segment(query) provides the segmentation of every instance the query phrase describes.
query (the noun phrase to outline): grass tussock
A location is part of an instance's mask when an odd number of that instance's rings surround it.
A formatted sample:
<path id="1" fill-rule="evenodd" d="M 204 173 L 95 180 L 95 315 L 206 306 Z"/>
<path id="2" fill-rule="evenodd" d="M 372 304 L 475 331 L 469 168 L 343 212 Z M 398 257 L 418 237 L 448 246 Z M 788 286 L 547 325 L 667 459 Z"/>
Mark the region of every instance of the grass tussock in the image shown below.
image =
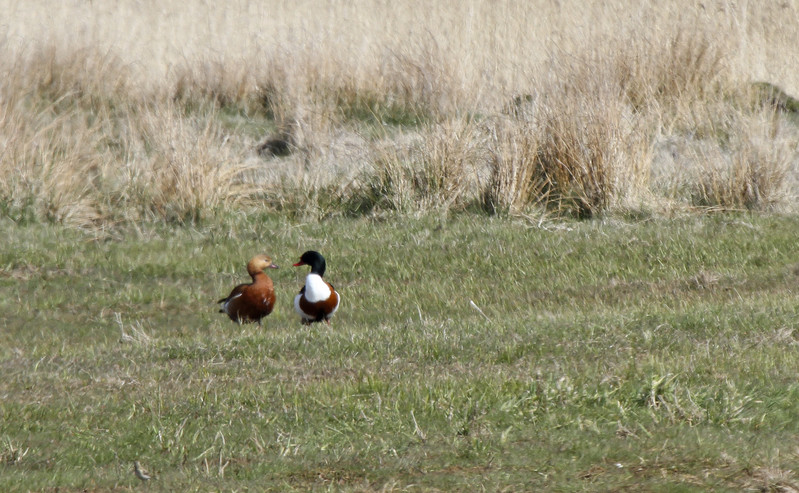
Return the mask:
<path id="1" fill-rule="evenodd" d="M 539 147 L 539 137 L 533 125 L 529 123 L 520 123 L 503 119 L 491 128 L 489 145 L 489 157 L 488 161 L 489 175 L 483 195 L 483 205 L 490 213 L 518 213 L 533 205 L 538 204 L 543 198 L 543 192 L 546 182 L 537 170 Z"/>
<path id="2" fill-rule="evenodd" d="M 537 174 L 544 184 L 542 191 L 547 202 L 553 204 L 559 210 L 565 210 L 579 217 L 590 217 L 606 210 L 611 203 L 614 193 L 614 173 L 618 164 L 614 160 L 614 151 L 619 145 L 619 111 L 607 102 L 584 94 L 566 103 L 559 103 L 543 108 L 540 122 L 542 137 L 536 158 Z"/>
<path id="3" fill-rule="evenodd" d="M 118 55 L 112 52 L 104 52 L 92 46 L 59 46 L 51 44 L 32 45 L 29 50 L 13 56 L 11 50 L 3 52 L 5 56 L 0 65 L 4 78 L 1 91 L 8 97 L 18 100 L 34 111 L 48 105 L 54 105 L 53 111 L 73 105 L 86 111 L 101 111 L 113 108 L 115 104 L 136 98 L 136 93 L 131 81 L 131 72 L 127 63 Z"/>
<path id="4" fill-rule="evenodd" d="M 0 162 L 0 172 L 6 177 L 0 185 L 0 205 L 5 215 L 19 221 L 27 221 L 39 219 L 81 227 L 90 226 L 102 217 L 99 205 L 95 200 L 97 195 L 97 182 L 105 165 L 103 155 L 94 151 L 103 139 L 100 129 L 81 118 L 83 112 L 78 109 L 56 110 L 53 106 L 42 108 L 31 121 L 31 113 L 18 111 L 13 101 L 3 101 L 5 107 L 0 109 L 5 115 L 0 120 L 3 150 Z"/>
<path id="5" fill-rule="evenodd" d="M 794 129 L 783 130 L 780 121 L 771 110 L 754 115 L 735 114 L 720 130 L 730 140 L 722 146 L 709 146 L 698 151 L 695 158 L 697 163 L 692 195 L 695 205 L 714 208 L 769 210 L 790 199 L 789 179 L 797 134 Z"/>
<path id="6" fill-rule="evenodd" d="M 423 213 L 432 211 L 447 212 L 453 210 L 463 210 L 472 201 L 479 183 L 478 173 L 485 160 L 483 149 L 484 131 L 472 121 L 458 120 L 423 126 L 418 136 L 407 141 L 404 146 L 386 145 L 375 150 L 374 166 L 363 173 L 352 198 L 353 209 L 361 212 L 388 211 L 403 213 Z"/>
<path id="7" fill-rule="evenodd" d="M 417 192 L 416 202 L 423 209 L 434 210 L 438 208 L 445 211 L 463 208 L 466 199 L 476 186 L 477 170 L 483 161 L 483 138 L 481 130 L 472 122 L 459 120 L 445 122 L 430 129 L 419 151 L 421 165 L 419 171 L 414 177 L 414 187 Z"/>
<path id="8" fill-rule="evenodd" d="M 159 106 L 140 105 L 119 97 L 122 85 L 107 86 L 85 73 L 98 67 L 76 59 L 57 63 L 51 51 L 36 66 L 44 71 L 6 80 L 3 91 L 12 97 L 0 100 L 4 117 L 0 121 L 0 133 L 3 137 L 3 152 L 0 158 L 0 170 L 7 178 L 0 187 L 0 202 L 6 214 L 14 219 L 45 220 L 81 227 L 90 227 L 106 223 L 152 219 L 185 221 L 196 219 L 205 213 L 221 207 L 231 207 L 246 201 L 254 190 L 241 179 L 250 166 L 244 163 L 241 152 L 230 145 L 213 108 L 187 117 L 182 109 L 165 101 Z M 15 87 L 31 83 L 32 90 L 25 93 L 15 92 Z M 69 66 L 54 76 L 61 63 Z"/>
<path id="9" fill-rule="evenodd" d="M 675 31 L 666 33 L 646 33 L 641 36 L 631 36 L 613 41 L 615 55 L 608 57 L 604 54 L 597 57 L 596 63 L 609 63 L 612 72 L 607 74 L 622 91 L 622 95 L 634 110 L 641 112 L 657 111 L 676 112 L 683 108 L 715 98 L 723 89 L 723 85 L 729 83 L 731 76 L 726 58 L 730 56 L 721 45 L 712 39 L 721 33 L 708 32 L 704 29 L 678 25 Z"/>
<path id="10" fill-rule="evenodd" d="M 205 212 L 225 207 L 233 207 L 250 199 L 257 189 L 243 179 L 253 167 L 245 163 L 242 154 L 231 145 L 227 145 L 224 133 L 214 118 L 203 117 L 195 119 L 181 118 L 177 109 L 168 107 L 155 108 L 138 118 L 124 141 L 125 152 L 135 157 L 128 162 L 131 166 L 118 170 L 119 192 L 114 198 L 129 201 L 128 207 L 122 206 L 121 210 L 140 209 L 143 217 L 152 217 L 181 222 L 199 220 Z"/>

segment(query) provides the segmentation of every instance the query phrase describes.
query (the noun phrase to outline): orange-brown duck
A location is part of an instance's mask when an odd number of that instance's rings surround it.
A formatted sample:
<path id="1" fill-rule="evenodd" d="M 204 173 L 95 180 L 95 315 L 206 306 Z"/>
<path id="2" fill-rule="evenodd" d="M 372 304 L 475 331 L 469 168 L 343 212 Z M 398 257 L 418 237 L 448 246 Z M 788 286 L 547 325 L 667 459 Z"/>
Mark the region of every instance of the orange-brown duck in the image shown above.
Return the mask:
<path id="1" fill-rule="evenodd" d="M 267 255 L 257 255 L 250 260 L 247 265 L 247 271 L 252 278 L 253 282 L 248 284 L 241 284 L 235 287 L 227 297 L 219 300 L 222 305 L 219 313 L 226 313 L 230 319 L 238 323 L 247 323 L 256 322 L 261 326 L 261 319 L 272 312 L 276 299 L 272 280 L 264 271 L 268 268 L 278 268 Z"/>

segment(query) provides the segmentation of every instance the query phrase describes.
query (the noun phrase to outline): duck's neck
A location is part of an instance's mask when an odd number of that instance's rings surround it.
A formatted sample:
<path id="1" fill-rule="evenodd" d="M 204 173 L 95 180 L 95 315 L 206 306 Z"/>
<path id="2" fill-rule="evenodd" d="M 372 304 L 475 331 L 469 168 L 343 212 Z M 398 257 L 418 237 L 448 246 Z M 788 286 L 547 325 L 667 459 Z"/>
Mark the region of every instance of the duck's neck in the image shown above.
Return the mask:
<path id="1" fill-rule="evenodd" d="M 264 272 L 262 271 L 258 271 L 258 272 L 251 274 L 251 276 L 253 280 L 253 282 L 258 283 L 262 283 L 266 282 L 270 283 L 272 282 L 268 275 Z"/>
<path id="2" fill-rule="evenodd" d="M 320 262 L 322 263 L 316 263 L 312 265 L 311 274 L 315 274 L 321 277 L 323 277 L 326 267 L 325 262 Z"/>

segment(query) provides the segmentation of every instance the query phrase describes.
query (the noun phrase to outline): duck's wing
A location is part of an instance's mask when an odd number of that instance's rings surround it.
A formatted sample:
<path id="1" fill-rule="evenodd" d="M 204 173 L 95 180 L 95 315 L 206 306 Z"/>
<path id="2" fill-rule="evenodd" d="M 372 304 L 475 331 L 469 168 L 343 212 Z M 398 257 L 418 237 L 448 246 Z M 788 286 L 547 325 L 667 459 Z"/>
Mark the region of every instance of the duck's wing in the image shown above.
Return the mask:
<path id="1" fill-rule="evenodd" d="M 231 292 L 228 296 L 217 301 L 217 303 L 225 303 L 233 299 L 242 295 L 244 290 L 249 284 L 241 284 L 236 286 L 235 286 Z"/>

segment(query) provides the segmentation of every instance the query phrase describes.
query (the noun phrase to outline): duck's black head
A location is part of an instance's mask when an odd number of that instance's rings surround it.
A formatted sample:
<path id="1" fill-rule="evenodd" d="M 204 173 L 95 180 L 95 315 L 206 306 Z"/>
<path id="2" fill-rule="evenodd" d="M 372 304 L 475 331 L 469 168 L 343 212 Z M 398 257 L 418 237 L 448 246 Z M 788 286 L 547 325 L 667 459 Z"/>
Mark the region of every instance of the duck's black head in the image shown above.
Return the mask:
<path id="1" fill-rule="evenodd" d="M 301 257 L 299 262 L 294 264 L 295 268 L 296 266 L 309 265 L 311 268 L 311 273 L 318 274 L 319 276 L 323 276 L 326 268 L 326 263 L 324 257 L 319 253 L 315 251 L 306 251 Z"/>

